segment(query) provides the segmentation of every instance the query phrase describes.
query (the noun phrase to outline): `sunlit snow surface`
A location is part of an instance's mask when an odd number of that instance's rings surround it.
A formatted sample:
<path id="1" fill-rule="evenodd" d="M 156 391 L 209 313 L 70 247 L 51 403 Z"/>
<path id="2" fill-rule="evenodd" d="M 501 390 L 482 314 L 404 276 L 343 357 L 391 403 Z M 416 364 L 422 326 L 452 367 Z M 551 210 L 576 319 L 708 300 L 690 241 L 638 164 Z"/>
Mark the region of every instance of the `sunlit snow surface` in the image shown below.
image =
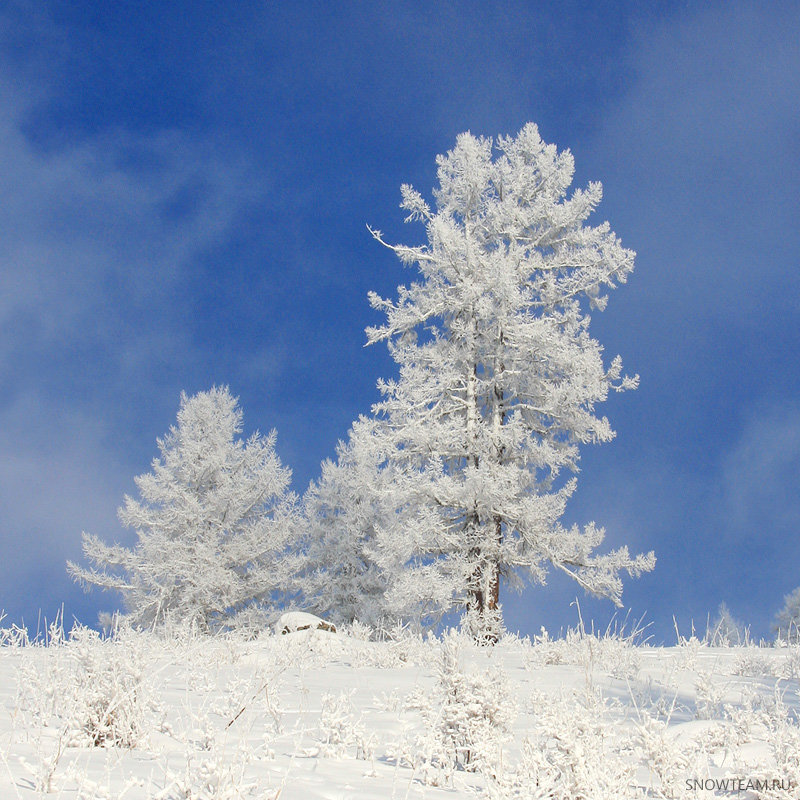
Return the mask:
<path id="1" fill-rule="evenodd" d="M 798 796 L 800 745 L 797 714 L 800 648 L 712 647 L 692 639 L 670 648 L 636 647 L 622 638 L 569 635 L 566 640 L 507 638 L 494 648 L 479 648 L 460 635 L 437 640 L 401 635 L 390 641 L 365 641 L 363 631 L 333 634 L 313 629 L 285 635 L 205 637 L 177 631 L 168 638 L 129 632 L 105 642 L 86 629 L 47 646 L 7 644 L 0 649 L 0 798 L 279 798 L 286 800 L 322 798 L 585 797 L 589 798 L 734 796 L 789 798 Z M 768 781 L 769 788 L 739 792 L 698 788 L 696 781 L 727 779 Z"/>

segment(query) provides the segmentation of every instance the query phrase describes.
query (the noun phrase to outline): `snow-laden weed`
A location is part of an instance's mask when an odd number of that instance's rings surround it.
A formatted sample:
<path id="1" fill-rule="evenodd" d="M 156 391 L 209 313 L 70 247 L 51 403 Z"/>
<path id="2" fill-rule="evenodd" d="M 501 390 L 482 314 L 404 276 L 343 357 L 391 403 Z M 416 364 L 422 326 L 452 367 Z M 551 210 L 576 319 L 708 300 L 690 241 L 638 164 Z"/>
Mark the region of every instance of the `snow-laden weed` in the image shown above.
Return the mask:
<path id="1" fill-rule="evenodd" d="M 572 800 L 576 798 L 591 798 L 595 800 L 626 800 L 645 796 L 635 784 L 636 761 L 633 756 L 634 738 L 620 727 L 618 720 L 611 720 L 609 703 L 598 691 L 587 691 L 581 694 L 554 697 L 536 691 L 530 700 L 535 713 L 535 725 L 523 740 L 521 757 L 515 765 L 488 777 L 487 794 L 494 798 L 518 798 L 522 800 Z"/>
<path id="2" fill-rule="evenodd" d="M 673 675 L 669 674 L 663 678 L 657 679 L 651 675 L 647 675 L 644 680 L 640 680 L 628 685 L 632 702 L 640 713 L 645 713 L 654 718 L 667 721 L 671 718 L 677 707 L 679 691 L 675 684 Z"/>
<path id="3" fill-rule="evenodd" d="M 17 648 L 26 646 L 30 644 L 30 640 L 27 628 L 18 626 L 17 624 L 13 624 L 9 627 L 0 627 L 0 647 L 8 647 Z M 0 624 L 5 619 L 6 615 L 0 611 Z"/>
<path id="4" fill-rule="evenodd" d="M 727 689 L 727 685 L 720 682 L 720 678 L 711 671 L 699 671 L 695 682 L 696 698 L 696 718 L 700 720 L 708 720 L 717 718 L 721 715 L 725 696 Z"/>
<path id="5" fill-rule="evenodd" d="M 369 759 L 373 752 L 373 742 L 367 735 L 362 721 L 356 715 L 352 702 L 353 691 L 341 692 L 337 695 L 326 693 L 322 697 L 320 721 L 316 739 L 320 749 L 320 754 L 328 757 L 341 758 L 347 756 L 352 750 L 357 759 Z"/>
<path id="6" fill-rule="evenodd" d="M 108 746 L 128 748 L 134 747 L 146 736 L 145 715 L 150 698 L 144 675 L 146 660 L 143 636 L 122 627 L 110 638 L 103 639 L 97 631 L 78 625 L 66 636 L 59 625 L 50 627 L 48 645 L 25 648 L 18 676 L 17 708 L 35 725 L 63 729 L 66 744 L 70 746 Z"/>
<path id="7" fill-rule="evenodd" d="M 648 767 L 652 777 L 651 788 L 656 797 L 669 798 L 680 797 L 685 784 L 685 778 L 693 761 L 694 753 L 691 747 L 681 743 L 671 732 L 667 721 L 643 715 L 638 723 L 634 743 L 637 755 Z"/>
<path id="8" fill-rule="evenodd" d="M 783 660 L 780 677 L 789 680 L 796 680 L 800 679 L 800 646 L 795 645 L 789 648 L 789 653 Z"/>
<path id="9" fill-rule="evenodd" d="M 600 669 L 621 680 L 632 680 L 636 678 L 641 667 L 641 655 L 637 642 L 642 632 L 637 628 L 630 634 L 609 629 L 602 634 L 587 632 L 581 627 L 568 629 L 564 638 L 553 639 L 543 627 L 540 634 L 534 637 L 529 664 L 534 668 L 544 665 L 570 664 L 583 666 L 587 670 Z"/>
<path id="10" fill-rule="evenodd" d="M 28 775 L 33 789 L 39 794 L 48 794 L 54 791 L 54 781 L 59 764 L 66 748 L 65 739 L 67 731 L 63 726 L 60 730 L 38 731 L 34 738 L 35 750 L 35 759 L 30 761 L 22 755 L 19 759 L 19 763 Z"/>
<path id="11" fill-rule="evenodd" d="M 767 800 L 793 800 L 800 791 L 800 723 L 797 710 L 789 707 L 782 695 L 776 695 L 774 711 L 765 717 L 767 733 L 765 738 L 775 767 L 763 769 L 761 777 L 767 781 L 769 788 L 758 796 Z M 777 786 L 774 781 L 776 775 L 781 778 Z"/>
<path id="12" fill-rule="evenodd" d="M 741 648 L 733 664 L 732 669 L 734 675 L 750 677 L 780 676 L 783 665 L 771 657 L 771 652 L 762 648 L 750 645 Z"/>
<path id="13" fill-rule="evenodd" d="M 276 797 L 274 790 L 267 793 L 259 780 L 246 774 L 249 758 L 246 753 L 239 753 L 234 759 L 221 752 L 209 755 L 199 755 L 189 750 L 182 769 L 167 769 L 163 781 L 164 787 L 150 795 L 155 800 L 239 800 L 243 798 L 257 798 Z"/>

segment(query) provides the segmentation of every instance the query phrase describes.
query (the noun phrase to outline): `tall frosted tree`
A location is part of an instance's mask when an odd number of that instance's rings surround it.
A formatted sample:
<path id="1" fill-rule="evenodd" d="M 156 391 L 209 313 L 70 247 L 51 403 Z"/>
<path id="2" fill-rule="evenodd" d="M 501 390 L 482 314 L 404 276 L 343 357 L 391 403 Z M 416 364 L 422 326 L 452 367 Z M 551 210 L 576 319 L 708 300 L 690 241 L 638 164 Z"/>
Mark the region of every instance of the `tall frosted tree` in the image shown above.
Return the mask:
<path id="1" fill-rule="evenodd" d="M 565 528 L 559 521 L 573 492 L 581 445 L 612 440 L 611 424 L 594 409 L 610 392 L 635 388 L 638 378 L 624 376 L 619 356 L 604 366 L 601 345 L 589 335 L 589 309 L 604 309 L 608 290 L 625 281 L 634 266 L 634 253 L 624 248 L 606 223 L 591 227 L 585 222 L 602 198 L 599 182 L 567 194 L 575 171 L 572 155 L 542 141 L 536 126 L 528 123 L 516 137 L 479 138 L 467 133 L 460 135 L 453 150 L 437 158 L 439 183 L 433 208 L 408 184 L 401 188 L 406 220 L 424 223 L 428 242 L 420 246 L 388 245 L 378 230 L 372 235 L 420 272 L 417 281 L 399 288 L 396 302 L 371 294 L 371 305 L 387 314 L 385 324 L 367 330 L 369 343 L 386 341 L 399 369 L 399 379 L 379 384 L 384 397 L 374 409 L 381 422 L 387 462 L 404 476 L 398 483 L 397 508 L 423 505 L 428 513 L 400 513 L 379 533 L 378 543 L 386 569 L 402 563 L 388 591 L 400 608 L 412 600 L 422 605 L 466 608 L 475 629 L 493 636 L 499 622 L 500 578 L 516 581 L 522 576 L 543 584 L 550 566 L 567 573 L 589 592 L 621 604 L 621 572 L 637 575 L 654 567 L 653 553 L 631 557 L 626 547 L 601 555 L 594 554 L 605 532 L 593 524 Z"/>
<path id="2" fill-rule="evenodd" d="M 135 530 L 138 541 L 133 548 L 106 544 L 97 537 L 83 533 L 83 551 L 92 566 L 88 568 L 69 562 L 68 571 L 87 588 L 93 586 L 120 592 L 131 622 L 140 627 L 159 625 L 168 619 L 198 624 L 203 630 L 229 624 L 238 616 L 269 605 L 273 594 L 288 586 L 292 569 L 284 556 L 293 530 L 296 499 L 288 490 L 291 472 L 281 464 L 275 450 L 275 431 L 264 437 L 255 432 L 247 441 L 240 438 L 243 413 L 227 387 L 215 388 L 190 397 L 182 392 L 176 425 L 158 443 L 160 457 L 152 461 L 152 471 L 135 478 L 142 499 L 126 497 L 118 512 L 122 525 Z"/>

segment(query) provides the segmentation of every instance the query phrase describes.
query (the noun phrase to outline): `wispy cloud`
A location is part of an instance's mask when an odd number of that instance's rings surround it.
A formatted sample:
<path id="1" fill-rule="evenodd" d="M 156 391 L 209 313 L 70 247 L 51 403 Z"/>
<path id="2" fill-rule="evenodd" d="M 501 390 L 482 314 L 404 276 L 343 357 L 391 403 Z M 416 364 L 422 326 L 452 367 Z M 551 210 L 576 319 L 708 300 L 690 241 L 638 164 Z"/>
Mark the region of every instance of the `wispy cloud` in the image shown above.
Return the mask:
<path id="1" fill-rule="evenodd" d="M 796 543 L 800 522 L 800 405 L 787 403 L 776 406 L 755 409 L 735 444 L 723 457 L 721 471 L 721 496 L 724 526 L 732 544 L 742 544 L 748 541 L 759 543 L 759 547 L 777 556 L 779 551 L 793 560 L 800 559 L 800 544 Z"/>
<path id="2" fill-rule="evenodd" d="M 0 235 L 3 241 L 0 325 L 25 320 L 31 328 L 17 331 L 20 341 L 29 342 L 32 334 L 50 341 L 65 336 L 116 336 L 125 322 L 113 302 L 123 303 L 142 313 L 142 333 L 146 335 L 149 314 L 159 314 L 164 299 L 177 291 L 182 274 L 203 251 L 219 242 L 244 202 L 256 191 L 241 163 L 222 162 L 207 145 L 171 131 L 147 137 L 119 131 L 48 152 L 36 148 L 20 130 L 30 101 L 5 85 L 0 85 L 0 166 L 5 200 L 0 218 Z M 170 312 L 179 315 L 187 310 L 173 307 Z"/>
<path id="3" fill-rule="evenodd" d="M 620 102 L 612 104 L 598 133 L 592 158 L 607 170 L 609 194 L 604 213 L 613 213 L 641 253 L 638 283 L 647 287 L 663 313 L 680 316 L 683 309 L 702 309 L 704 320 L 733 319 L 758 326 L 764 322 L 764 304 L 797 311 L 798 272 L 792 268 L 800 242 L 792 187 L 800 177 L 796 148 L 800 127 L 797 109 L 800 96 L 800 9 L 793 2 L 764 7 L 749 3 L 725 3 L 659 21 L 644 19 L 639 23 L 630 61 L 634 82 Z"/>

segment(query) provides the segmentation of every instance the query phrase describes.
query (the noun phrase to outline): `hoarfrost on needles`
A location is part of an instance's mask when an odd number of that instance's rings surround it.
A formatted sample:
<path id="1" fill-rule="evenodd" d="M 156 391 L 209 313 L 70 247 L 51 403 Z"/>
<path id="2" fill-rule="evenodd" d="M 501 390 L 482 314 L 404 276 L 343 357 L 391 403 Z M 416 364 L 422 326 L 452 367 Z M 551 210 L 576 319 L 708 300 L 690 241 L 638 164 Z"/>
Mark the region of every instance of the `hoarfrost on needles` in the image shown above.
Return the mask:
<path id="1" fill-rule="evenodd" d="M 608 291 L 626 280 L 633 267 L 634 253 L 624 248 L 606 222 L 593 227 L 585 223 L 603 195 L 599 182 L 567 194 L 575 171 L 571 154 L 543 142 L 535 125 L 529 123 L 515 136 L 494 140 L 462 133 L 453 150 L 437 159 L 439 184 L 433 209 L 410 185 L 401 187 L 407 220 L 424 222 L 428 241 L 422 246 L 389 245 L 377 230 L 374 237 L 419 271 L 419 280 L 399 288 L 396 302 L 371 294 L 372 305 L 386 314 L 385 324 L 367 330 L 369 343 L 386 341 L 399 369 L 399 379 L 379 383 L 384 398 L 375 406 L 376 436 L 385 466 L 392 469 L 390 513 L 375 534 L 375 558 L 388 578 L 387 606 L 402 614 L 416 604 L 419 614 L 466 608 L 494 640 L 500 633 L 499 593 L 501 577 L 512 583 L 520 574 L 542 584 L 550 566 L 567 573 L 589 592 L 621 603 L 621 571 L 635 576 L 654 567 L 654 554 L 630 556 L 626 547 L 597 555 L 605 531 L 595 525 L 564 527 L 559 520 L 574 489 L 581 445 L 608 441 L 615 435 L 607 419 L 594 411 L 610 392 L 635 388 L 639 377 L 624 376 L 619 356 L 604 366 L 601 345 L 589 336 L 589 308 L 605 309 Z"/>
<path id="2" fill-rule="evenodd" d="M 106 544 L 96 536 L 84 534 L 84 553 L 93 566 L 88 568 L 70 562 L 69 570 L 82 584 L 120 591 L 131 623 L 146 628 L 169 620 L 195 623 L 204 630 L 236 623 L 237 616 L 251 624 L 259 609 L 269 608 L 274 596 L 289 586 L 291 570 L 286 552 L 294 529 L 295 497 L 288 489 L 291 471 L 282 466 L 275 450 L 276 432 L 264 437 L 255 432 L 247 441 L 237 438 L 242 431 L 242 411 L 226 386 L 189 396 L 182 394 L 176 424 L 158 444 L 161 457 L 153 460 L 151 472 L 135 478 L 142 499 L 126 497 L 118 515 L 125 526 L 136 530 L 137 542 L 133 548 Z"/>

